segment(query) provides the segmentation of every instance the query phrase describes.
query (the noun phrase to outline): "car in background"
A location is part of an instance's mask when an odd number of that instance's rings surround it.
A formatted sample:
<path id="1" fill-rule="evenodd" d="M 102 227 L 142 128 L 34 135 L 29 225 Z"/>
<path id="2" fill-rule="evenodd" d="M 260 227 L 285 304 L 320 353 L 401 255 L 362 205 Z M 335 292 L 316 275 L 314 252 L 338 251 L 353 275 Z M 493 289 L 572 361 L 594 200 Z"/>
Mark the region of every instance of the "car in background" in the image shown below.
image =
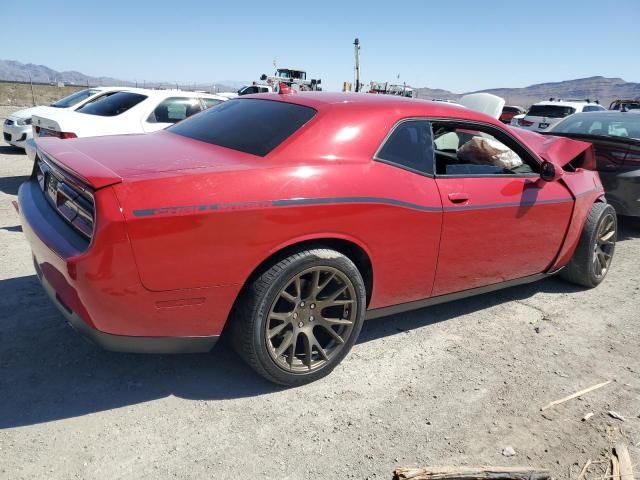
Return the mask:
<path id="1" fill-rule="evenodd" d="M 264 93 L 272 93 L 274 88 L 270 85 L 258 84 L 252 84 L 254 85 L 245 86 L 241 88 L 237 91 L 237 95 L 239 96 L 251 94 Z"/>
<path id="2" fill-rule="evenodd" d="M 50 109 L 59 110 L 74 110 L 91 103 L 106 97 L 114 93 L 126 89 L 121 87 L 93 87 L 76 92 L 55 102 L 48 106 L 38 106 L 25 109 L 14 112 L 6 118 L 3 127 L 3 135 L 4 141 L 13 146 L 20 148 L 26 149 L 27 141 L 32 138 L 32 116 L 35 114 L 41 114 L 45 115 Z"/>
<path id="3" fill-rule="evenodd" d="M 531 106 L 529 110 L 524 117 L 518 119 L 516 126 L 530 130 L 541 132 L 547 131 L 554 125 L 566 117 L 575 113 L 581 112 L 598 111 L 605 111 L 606 109 L 597 102 L 592 102 L 588 99 L 584 100 L 569 100 L 555 99 L 551 98 L 550 100 L 537 103 Z"/>
<path id="4" fill-rule="evenodd" d="M 492 117 L 465 107 L 393 96 L 312 92 L 284 93 L 249 95 L 233 99 L 153 134 L 75 139 L 37 138 L 38 153 L 31 177 L 19 188 L 19 208 L 24 234 L 31 246 L 36 273 L 55 306 L 76 329 L 107 349 L 142 352 L 189 352 L 210 350 L 224 330 L 248 365 L 272 382 L 298 386 L 325 376 L 339 364 L 355 343 L 365 320 L 542 279 L 559 272 L 568 280 L 589 288 L 603 282 L 611 264 L 617 233 L 615 210 L 605 202 L 590 143 L 510 128 Z M 480 96 L 472 103 L 489 107 L 496 98 Z"/>
<path id="5" fill-rule="evenodd" d="M 513 116 L 509 123 L 512 126 L 520 126 L 520 123 L 522 120 L 526 115 L 526 113 L 521 113 L 523 114 L 518 114 Z"/>
<path id="6" fill-rule="evenodd" d="M 513 117 L 517 115 L 525 114 L 526 110 L 522 107 L 518 106 L 511 106 L 505 105 L 499 118 L 500 121 L 506 124 L 510 124 Z"/>
<path id="7" fill-rule="evenodd" d="M 619 215 L 640 216 L 640 114 L 628 112 L 612 111 L 577 113 L 561 121 L 551 129 L 550 134 L 556 136 L 561 136 L 588 141 L 595 147 L 597 169 L 606 192 L 607 201 L 613 206 Z"/>
<path id="8" fill-rule="evenodd" d="M 635 99 L 618 99 L 610 103 L 609 110 L 625 111 L 640 110 L 640 97 Z"/>
<path id="9" fill-rule="evenodd" d="M 225 97 L 206 93 L 174 90 L 158 90 L 131 88 L 116 93 L 100 101 L 88 104 L 74 111 L 59 112 L 50 110 L 33 116 L 33 125 L 36 137 L 44 137 L 51 136 L 63 139 L 83 137 L 154 132 L 164 128 L 213 106 L 229 100 Z"/>

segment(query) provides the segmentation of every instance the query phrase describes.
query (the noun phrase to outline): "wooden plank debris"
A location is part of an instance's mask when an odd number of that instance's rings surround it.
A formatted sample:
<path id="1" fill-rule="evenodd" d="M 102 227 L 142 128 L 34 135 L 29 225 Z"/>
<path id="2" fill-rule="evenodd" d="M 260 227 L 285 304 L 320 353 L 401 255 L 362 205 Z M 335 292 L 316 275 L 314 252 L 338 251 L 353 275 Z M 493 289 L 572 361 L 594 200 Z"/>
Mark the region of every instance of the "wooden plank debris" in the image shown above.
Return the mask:
<path id="1" fill-rule="evenodd" d="M 613 381 L 609 380 L 609 381 L 597 384 L 568 396 L 562 398 L 558 400 L 552 402 L 545 406 L 541 408 L 541 412 L 542 411 L 546 410 L 552 407 L 565 402 L 583 395 L 592 391 L 603 387 L 611 383 Z"/>
<path id="2" fill-rule="evenodd" d="M 634 480 L 632 465 L 629 453 L 626 445 L 622 444 L 616 444 L 614 448 L 615 452 L 618 462 L 619 475 L 622 480 Z"/>
<path id="3" fill-rule="evenodd" d="M 534 469 L 527 467 L 504 467 L 482 466 L 480 467 L 436 467 L 414 468 L 399 468 L 394 471 L 393 480 L 506 480 L 551 480 L 551 474 L 548 470 Z"/>

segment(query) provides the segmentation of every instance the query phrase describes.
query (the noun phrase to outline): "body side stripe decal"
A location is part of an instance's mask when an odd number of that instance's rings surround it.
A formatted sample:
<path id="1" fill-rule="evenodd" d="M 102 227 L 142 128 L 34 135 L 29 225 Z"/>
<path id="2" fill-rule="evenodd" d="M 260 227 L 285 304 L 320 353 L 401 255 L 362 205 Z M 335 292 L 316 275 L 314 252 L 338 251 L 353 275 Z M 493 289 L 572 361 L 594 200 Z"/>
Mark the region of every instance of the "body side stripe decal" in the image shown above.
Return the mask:
<path id="1" fill-rule="evenodd" d="M 252 201 L 221 204 L 210 204 L 136 209 L 132 211 L 134 217 L 159 216 L 168 216 L 197 213 L 208 213 L 215 211 L 240 210 L 250 208 L 305 206 L 336 204 L 373 204 L 388 205 L 428 212 L 443 212 L 499 208 L 520 207 L 526 207 L 536 205 L 556 204 L 574 202 L 573 198 L 569 197 L 540 200 L 532 200 L 517 202 L 454 206 L 445 207 L 421 205 L 399 200 L 380 197 L 321 197 L 319 198 L 297 198 L 266 201 Z M 594 189 L 577 195 L 578 198 L 600 190 Z"/>

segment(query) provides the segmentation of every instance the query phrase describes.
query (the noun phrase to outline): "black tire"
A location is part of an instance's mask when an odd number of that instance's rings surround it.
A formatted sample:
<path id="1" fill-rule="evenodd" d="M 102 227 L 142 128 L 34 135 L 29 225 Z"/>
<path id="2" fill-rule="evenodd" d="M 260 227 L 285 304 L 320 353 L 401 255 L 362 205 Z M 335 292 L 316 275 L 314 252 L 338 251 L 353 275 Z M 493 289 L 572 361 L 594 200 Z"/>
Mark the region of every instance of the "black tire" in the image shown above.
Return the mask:
<path id="1" fill-rule="evenodd" d="M 617 236 L 617 219 L 615 210 L 610 204 L 598 202 L 591 207 L 577 247 L 568 265 L 560 272 L 560 276 L 569 282 L 589 288 L 595 287 L 603 281 L 610 268 L 612 258 L 614 253 Z M 602 228 L 612 227 L 613 233 L 604 245 L 603 249 L 599 238 L 602 234 Z M 605 259 L 606 265 L 601 264 L 599 259 Z M 600 248 L 600 254 L 598 254 L 598 248 Z"/>
<path id="2" fill-rule="evenodd" d="M 318 380 L 331 372 L 348 353 L 359 335 L 364 319 L 366 307 L 366 292 L 362 277 L 356 266 L 348 257 L 334 250 L 317 248 L 298 252 L 276 263 L 249 284 L 236 304 L 231 322 L 231 340 L 236 351 L 256 372 L 271 382 L 288 386 L 298 386 Z M 341 287 L 344 292 L 332 298 Z M 333 329 L 334 335 L 328 335 L 327 328 Z M 326 345 L 321 344 L 320 338 L 327 341 Z M 277 353 L 285 347 L 284 353 Z M 322 293 L 331 289 L 330 294 Z"/>

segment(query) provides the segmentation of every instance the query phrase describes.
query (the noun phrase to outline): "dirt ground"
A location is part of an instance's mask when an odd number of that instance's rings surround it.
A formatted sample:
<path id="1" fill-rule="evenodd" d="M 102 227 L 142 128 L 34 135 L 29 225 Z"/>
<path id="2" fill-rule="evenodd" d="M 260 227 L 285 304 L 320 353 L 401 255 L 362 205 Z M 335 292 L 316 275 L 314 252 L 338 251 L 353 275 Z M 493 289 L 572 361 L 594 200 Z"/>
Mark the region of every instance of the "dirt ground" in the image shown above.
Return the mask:
<path id="1" fill-rule="evenodd" d="M 0 104 L 5 105 L 12 105 L 16 107 L 30 107 L 34 105 L 34 98 L 36 105 L 46 105 L 87 87 L 79 86 L 69 86 L 59 87 L 56 85 L 47 85 L 35 84 L 32 92 L 30 84 L 12 83 L 0 82 Z"/>
<path id="2" fill-rule="evenodd" d="M 586 460 L 600 461 L 616 441 L 629 445 L 633 461 L 640 466 L 640 223 L 622 219 L 614 262 L 605 283 L 588 292 L 554 279 L 366 323 L 355 349 L 327 379 L 296 389 L 277 388 L 254 375 L 228 347 L 220 343 L 211 354 L 172 356 L 127 355 L 100 351 L 73 332 L 46 298 L 34 274 L 29 250 L 11 202 L 32 166 L 22 152 L 2 144 L 0 148 L 0 479 L 44 478 L 137 479 L 177 478 L 388 479 L 396 466 L 459 465 L 525 465 L 550 469 L 556 478 L 576 478 Z M 609 379 L 613 383 L 541 413 L 540 408 L 551 401 Z M 585 478 L 594 480 L 604 473 L 604 464 L 595 464 Z M 515 456 L 503 456 L 504 447 L 513 447 Z M 624 416 L 624 421 L 610 417 L 608 410 Z M 585 422 L 580 419 L 590 411 L 595 415 Z M 0 120 L 10 111 L 0 108 Z"/>

